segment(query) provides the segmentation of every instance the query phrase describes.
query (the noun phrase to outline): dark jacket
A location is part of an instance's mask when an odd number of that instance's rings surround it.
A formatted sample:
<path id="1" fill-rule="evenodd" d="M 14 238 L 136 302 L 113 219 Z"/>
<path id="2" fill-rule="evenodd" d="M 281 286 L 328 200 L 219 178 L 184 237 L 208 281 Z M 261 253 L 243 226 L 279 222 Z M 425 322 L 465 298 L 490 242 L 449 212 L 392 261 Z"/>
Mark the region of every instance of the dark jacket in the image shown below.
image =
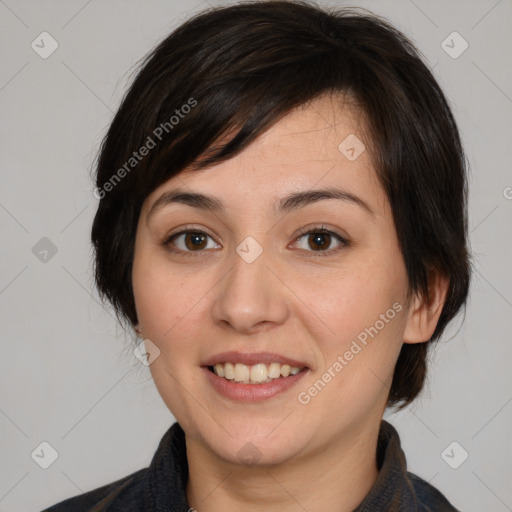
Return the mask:
<path id="1" fill-rule="evenodd" d="M 174 423 L 163 437 L 149 467 L 141 470 L 114 482 L 76 497 L 68 499 L 42 511 L 49 512 L 188 512 L 190 507 L 187 503 L 186 492 L 186 485 L 188 474 L 184 432 L 178 423 Z M 354 512 L 458 512 L 438 490 L 425 481 L 406 470 L 406 462 L 398 434 L 394 427 L 383 420 L 379 434 L 377 456 L 379 472 L 377 479 L 367 496 Z"/>

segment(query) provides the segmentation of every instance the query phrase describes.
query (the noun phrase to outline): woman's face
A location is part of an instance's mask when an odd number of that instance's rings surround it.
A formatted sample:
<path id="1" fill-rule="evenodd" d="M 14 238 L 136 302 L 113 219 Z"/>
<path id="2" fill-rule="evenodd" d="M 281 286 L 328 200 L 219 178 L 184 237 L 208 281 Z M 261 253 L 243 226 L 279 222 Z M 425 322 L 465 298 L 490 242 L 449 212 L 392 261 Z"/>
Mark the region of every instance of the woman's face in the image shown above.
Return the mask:
<path id="1" fill-rule="evenodd" d="M 158 346 L 159 354 L 149 368 L 163 400 L 186 432 L 187 441 L 229 462 L 280 463 L 306 457 L 341 443 L 351 442 L 380 423 L 408 318 L 407 296 L 408 281 L 393 222 L 390 206 L 362 143 L 362 122 L 351 106 L 335 106 L 331 98 L 324 96 L 286 116 L 237 156 L 206 170 L 186 171 L 164 183 L 145 200 L 138 223 L 132 278 L 139 327 L 151 353 Z M 161 197 L 179 191 L 183 196 Z"/>

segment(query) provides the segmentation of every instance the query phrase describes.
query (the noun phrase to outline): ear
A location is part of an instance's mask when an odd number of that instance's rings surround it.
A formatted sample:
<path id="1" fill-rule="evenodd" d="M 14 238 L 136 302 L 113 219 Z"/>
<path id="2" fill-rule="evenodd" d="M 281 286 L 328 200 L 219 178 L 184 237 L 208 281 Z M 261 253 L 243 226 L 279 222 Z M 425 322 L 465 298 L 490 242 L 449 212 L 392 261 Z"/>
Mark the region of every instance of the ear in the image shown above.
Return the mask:
<path id="1" fill-rule="evenodd" d="M 429 296 L 428 298 L 419 293 L 415 294 L 410 307 L 404 333 L 404 343 L 419 343 L 427 341 L 432 337 L 436 327 L 446 299 L 449 285 L 449 278 L 436 269 L 429 272 Z"/>

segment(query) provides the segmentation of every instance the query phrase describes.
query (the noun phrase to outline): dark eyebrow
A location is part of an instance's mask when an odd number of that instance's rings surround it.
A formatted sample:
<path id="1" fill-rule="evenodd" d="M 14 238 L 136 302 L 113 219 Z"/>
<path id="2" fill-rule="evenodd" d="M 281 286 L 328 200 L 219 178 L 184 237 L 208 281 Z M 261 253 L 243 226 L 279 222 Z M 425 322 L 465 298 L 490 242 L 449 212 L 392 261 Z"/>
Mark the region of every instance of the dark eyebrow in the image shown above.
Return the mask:
<path id="1" fill-rule="evenodd" d="M 359 206 L 374 216 L 374 212 L 366 202 L 354 194 L 335 188 L 329 187 L 327 188 L 309 190 L 290 194 L 282 198 L 276 203 L 275 208 L 277 213 L 289 212 L 321 200 L 330 199 L 337 199 L 352 203 Z"/>
<path id="2" fill-rule="evenodd" d="M 345 201 L 359 206 L 374 216 L 374 212 L 366 202 L 354 194 L 335 188 L 323 188 L 292 193 L 278 200 L 274 208 L 277 214 L 287 213 L 324 199 L 336 199 Z M 169 204 L 176 203 L 184 204 L 193 207 L 216 212 L 221 212 L 225 211 L 225 206 L 219 199 L 199 193 L 193 193 L 187 192 L 181 189 L 177 189 L 163 194 L 153 203 L 147 215 L 147 219 L 158 210 Z"/>
<path id="3" fill-rule="evenodd" d="M 220 212 L 225 210 L 223 203 L 219 200 L 210 196 L 198 193 L 190 193 L 178 188 L 172 191 L 163 194 L 154 202 L 149 211 L 147 217 L 148 219 L 158 210 L 169 204 L 176 203 L 184 204 L 193 207 L 203 209 L 208 209 L 215 212 Z"/>

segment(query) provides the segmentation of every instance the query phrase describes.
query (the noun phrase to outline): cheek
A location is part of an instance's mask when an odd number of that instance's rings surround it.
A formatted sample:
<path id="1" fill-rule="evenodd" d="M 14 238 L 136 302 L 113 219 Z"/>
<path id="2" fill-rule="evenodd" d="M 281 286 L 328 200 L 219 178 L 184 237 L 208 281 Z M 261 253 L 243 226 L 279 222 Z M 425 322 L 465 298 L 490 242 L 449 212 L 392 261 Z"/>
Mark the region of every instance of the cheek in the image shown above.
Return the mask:
<path id="1" fill-rule="evenodd" d="M 327 339 L 332 347 L 339 349 L 377 322 L 379 327 L 385 321 L 385 330 L 395 336 L 403 326 L 403 320 L 397 309 L 405 310 L 404 298 L 407 288 L 407 279 L 405 269 L 400 254 L 393 254 L 393 258 L 380 256 L 376 258 L 370 255 L 358 254 L 357 261 L 346 261 L 344 267 L 334 271 L 327 272 L 323 269 L 314 275 L 305 272 L 295 277 L 297 295 L 304 298 L 304 301 L 314 314 L 319 330 L 317 334 L 324 333 L 319 339 Z M 381 314 L 386 317 L 379 322 Z M 399 304 L 393 309 L 393 304 Z"/>
<path id="2" fill-rule="evenodd" d="M 308 303 L 314 311 L 316 320 L 311 322 L 310 328 L 317 342 L 318 368 L 315 374 L 315 383 L 319 379 L 330 382 L 324 387 L 321 383 L 316 387 L 323 390 L 315 395 L 313 408 L 318 408 L 319 414 L 333 416 L 333 421 L 343 412 L 351 411 L 355 417 L 380 403 L 384 403 L 390 386 L 394 368 L 402 343 L 407 315 L 404 299 L 407 288 L 407 275 L 399 252 L 382 250 L 377 257 L 372 256 L 376 251 L 368 251 L 368 255 L 359 254 L 357 261 L 347 261 L 344 269 L 330 275 L 330 279 L 302 278 L 302 292 L 308 299 Z M 323 283 L 322 288 L 317 287 L 319 282 Z M 314 395 L 318 390 L 312 389 Z"/>
<path id="3" fill-rule="evenodd" d="M 382 289 L 368 287 L 364 293 L 359 285 L 360 281 L 354 283 L 352 288 L 351 281 L 345 280 L 344 292 L 337 291 L 336 300 L 323 300 L 323 311 L 319 314 L 329 327 L 329 334 L 317 339 L 317 356 L 318 366 L 309 382 L 298 391 L 304 392 L 299 398 L 300 403 L 310 400 L 304 410 L 310 412 L 312 417 L 322 418 L 325 424 L 336 425 L 362 421 L 369 411 L 380 415 L 387 399 L 397 358 L 401 347 L 406 318 L 406 308 L 400 301 L 393 301 L 395 293 L 389 290 L 384 293 Z M 322 300 L 320 294 L 317 299 Z"/>
<path id="4" fill-rule="evenodd" d="M 196 286 L 190 286 L 190 279 L 185 277 L 181 273 L 176 271 L 172 272 L 169 264 L 165 262 L 165 258 L 161 258 L 142 253 L 136 254 L 132 275 L 133 291 L 138 320 L 145 337 L 159 339 L 167 339 L 180 323 L 198 300 L 197 296 L 201 294 L 201 290 Z"/>
<path id="5" fill-rule="evenodd" d="M 204 326 L 207 313 L 205 309 L 207 292 L 212 288 L 207 279 L 198 278 L 199 274 L 187 275 L 175 270 L 171 272 L 168 264 L 153 256 L 150 261 L 141 256 L 134 261 L 133 283 L 134 295 L 139 323 L 145 338 L 149 338 L 160 350 L 159 356 L 149 367 L 155 386 L 171 413 L 186 426 L 190 418 L 199 417 L 205 413 L 195 409 L 195 402 L 187 400 L 183 389 L 195 389 L 197 376 L 194 370 L 199 362 L 198 345 L 205 342 L 205 331 Z"/>
<path id="6" fill-rule="evenodd" d="M 181 397 L 180 383 L 187 383 L 187 388 L 194 387 L 194 379 L 198 377 L 194 371 L 200 363 L 201 347 L 209 346 L 211 329 L 205 327 L 210 317 L 209 294 L 214 290 L 215 280 L 212 272 L 208 273 L 182 268 L 172 267 L 166 260 L 148 252 L 148 255 L 140 254 L 135 258 L 133 268 L 133 285 L 136 308 L 140 327 L 144 337 L 150 339 L 160 350 L 159 356 L 149 367 L 158 391 L 173 414 L 182 417 L 183 401 Z"/>

